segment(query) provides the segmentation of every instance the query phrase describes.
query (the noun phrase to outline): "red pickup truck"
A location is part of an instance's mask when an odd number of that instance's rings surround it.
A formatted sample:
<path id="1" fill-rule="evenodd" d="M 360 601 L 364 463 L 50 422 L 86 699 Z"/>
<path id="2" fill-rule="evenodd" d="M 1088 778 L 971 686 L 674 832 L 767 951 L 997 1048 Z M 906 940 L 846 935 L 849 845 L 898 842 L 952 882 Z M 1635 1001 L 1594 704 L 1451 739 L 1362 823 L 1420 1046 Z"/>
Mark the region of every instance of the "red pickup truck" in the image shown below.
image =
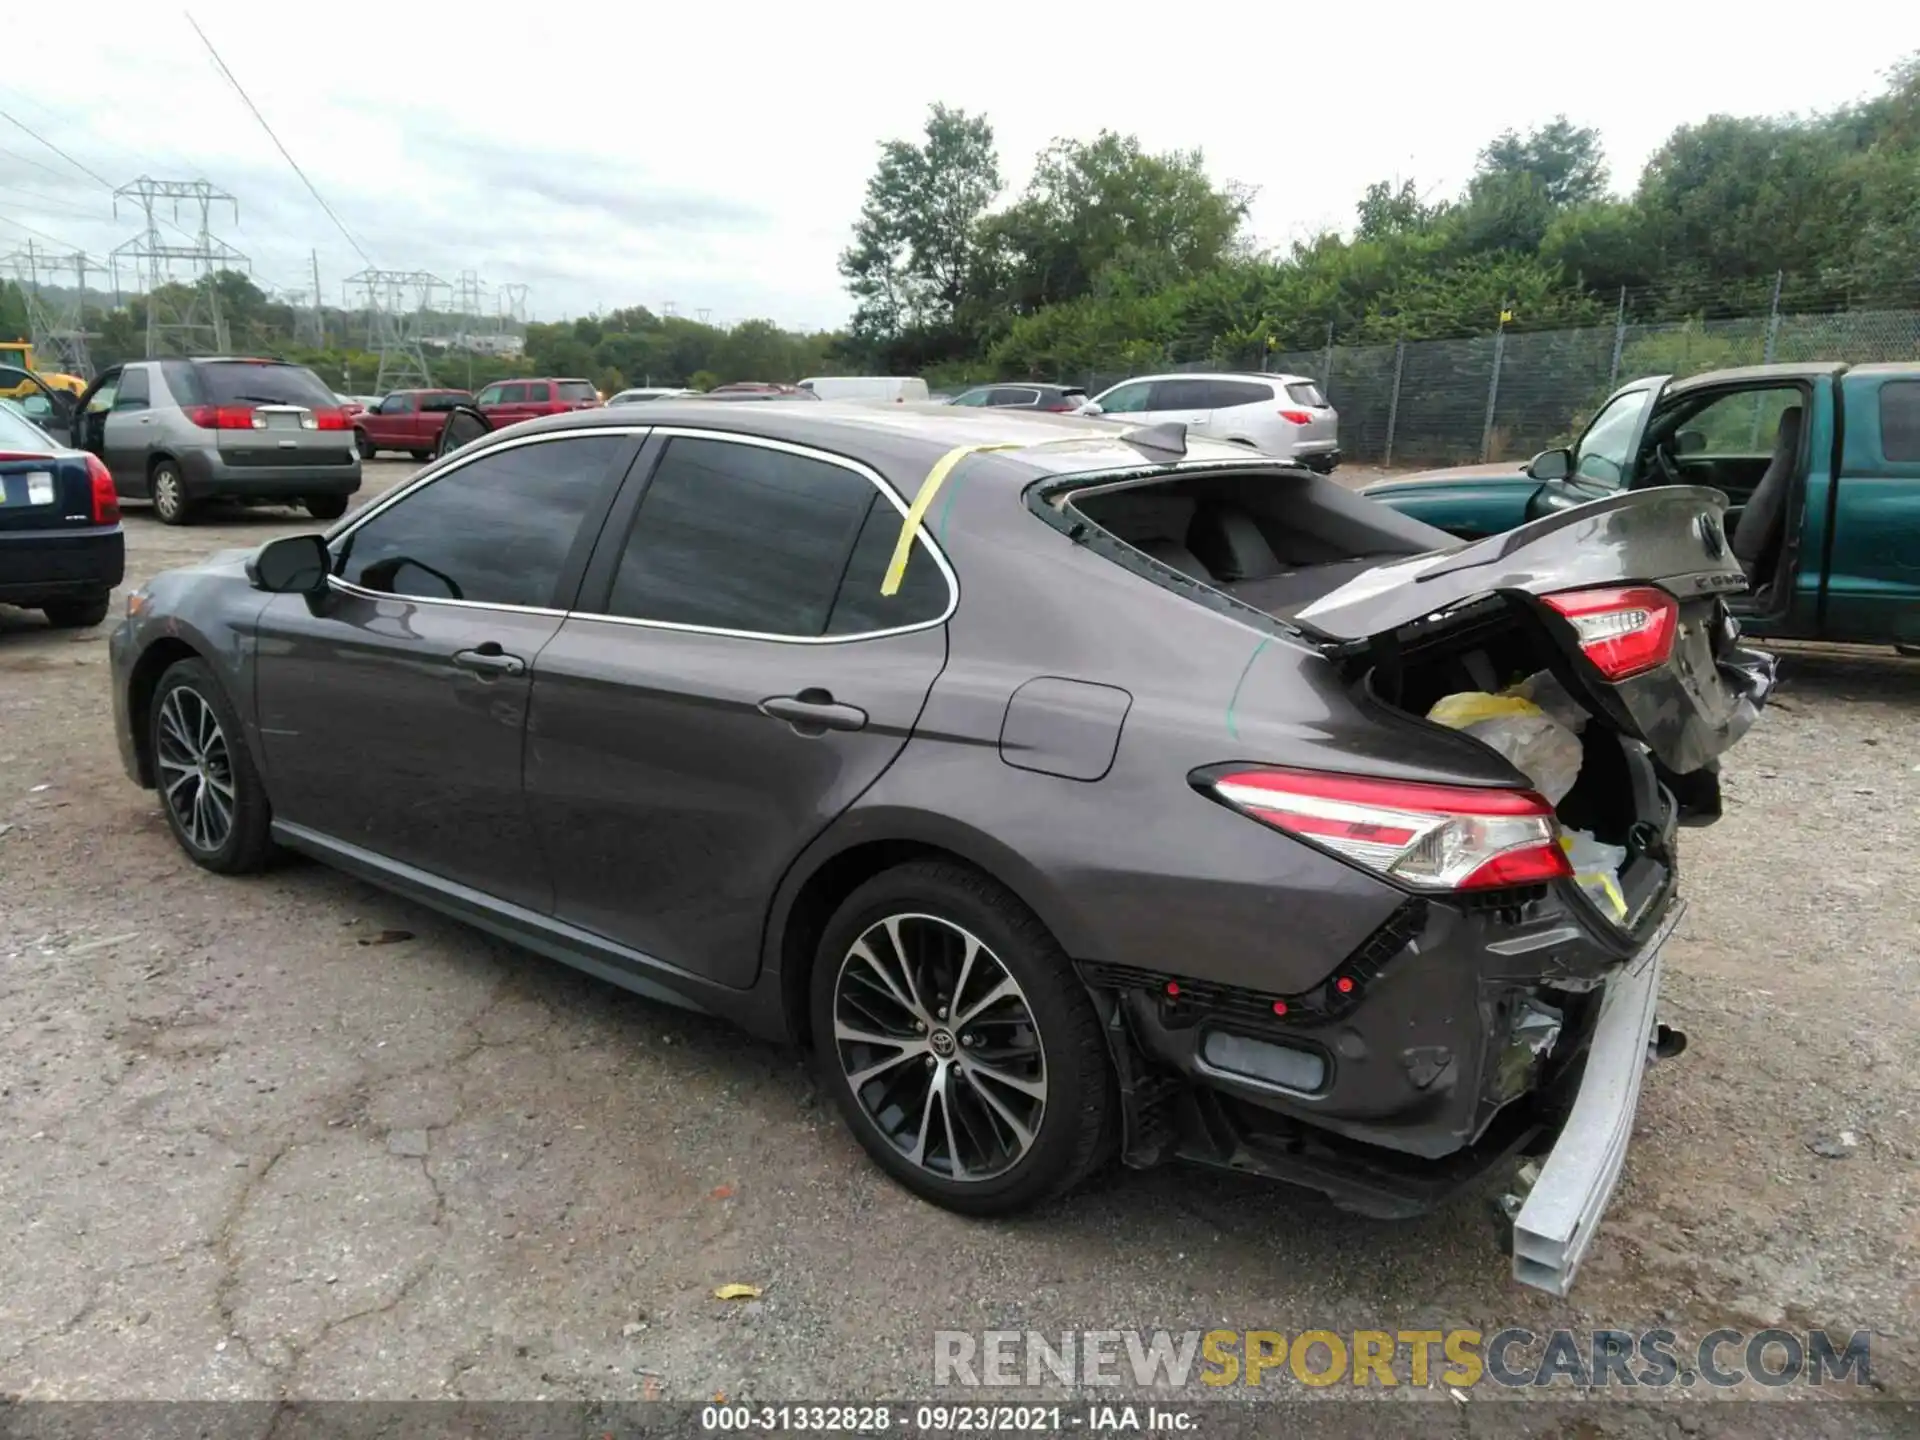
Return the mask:
<path id="1" fill-rule="evenodd" d="M 361 459 L 372 459 L 380 450 L 400 450 L 410 452 L 417 459 L 427 459 L 435 452 L 449 411 L 458 405 L 471 405 L 474 399 L 467 391 L 447 389 L 413 389 L 392 391 L 374 407 L 350 416 Z"/>
<path id="2" fill-rule="evenodd" d="M 496 430 L 529 419 L 573 410 L 595 408 L 604 403 L 593 383 L 585 379 L 548 377 L 499 382 L 483 388 L 474 403 Z"/>

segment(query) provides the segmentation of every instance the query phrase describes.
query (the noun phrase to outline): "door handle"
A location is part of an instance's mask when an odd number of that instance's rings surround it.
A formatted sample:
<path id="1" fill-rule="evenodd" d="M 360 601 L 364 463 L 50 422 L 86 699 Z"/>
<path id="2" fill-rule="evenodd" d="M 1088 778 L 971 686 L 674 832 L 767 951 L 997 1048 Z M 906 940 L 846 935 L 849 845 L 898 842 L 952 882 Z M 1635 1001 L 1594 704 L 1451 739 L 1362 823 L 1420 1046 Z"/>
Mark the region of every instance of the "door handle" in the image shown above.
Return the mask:
<path id="1" fill-rule="evenodd" d="M 795 695 L 769 697 L 758 704 L 760 711 L 769 717 L 786 721 L 800 734 L 817 735 L 829 730 L 856 731 L 863 729 L 868 722 L 868 713 L 857 707 L 835 702 L 830 692 L 817 688 L 807 688 Z"/>
<path id="2" fill-rule="evenodd" d="M 523 675 L 527 668 L 524 659 L 505 653 L 499 643 L 490 641 L 476 647 L 456 652 L 451 658 L 456 667 L 485 678 Z"/>

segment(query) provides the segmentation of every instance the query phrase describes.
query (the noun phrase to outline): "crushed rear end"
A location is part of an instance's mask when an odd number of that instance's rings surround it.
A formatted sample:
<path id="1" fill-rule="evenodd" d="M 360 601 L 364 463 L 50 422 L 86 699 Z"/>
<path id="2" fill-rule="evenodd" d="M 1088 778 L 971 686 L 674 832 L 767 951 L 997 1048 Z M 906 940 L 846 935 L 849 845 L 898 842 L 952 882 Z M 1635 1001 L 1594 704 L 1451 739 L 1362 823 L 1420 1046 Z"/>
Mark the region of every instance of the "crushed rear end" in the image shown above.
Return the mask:
<path id="1" fill-rule="evenodd" d="M 1389 918 L 1313 986 L 1264 989 L 1092 964 L 1083 968 L 1105 1012 L 1129 1105 L 1128 1160 L 1194 1159 L 1311 1186 L 1349 1208 L 1383 1217 L 1420 1213 L 1514 1159 L 1529 1159 L 1512 1202 L 1515 1277 L 1558 1294 L 1568 1288 L 1619 1175 L 1648 1058 L 1684 1042 L 1656 1026 L 1662 948 L 1680 919 L 1677 831 L 1719 818 L 1718 757 L 1752 726 L 1773 685 L 1774 659 L 1745 645 L 1723 599 L 1746 585 L 1721 528 L 1726 500 L 1716 492 L 1682 487 L 1621 495 L 1467 546 L 1299 471 L 1188 472 L 1047 487 L 1035 498 L 1083 542 L 1186 597 L 1319 652 L 1362 719 L 1349 770 L 1302 772 L 1283 753 L 1230 755 L 1188 777 L 1196 792 L 1399 890 Z M 1552 697 L 1578 764 L 1542 795 L 1534 778 L 1470 733 L 1427 717 L 1451 697 L 1512 695 L 1518 685 Z M 1433 754 L 1438 732 L 1461 759 L 1462 785 L 1393 780 L 1399 752 Z M 1178 495 L 1195 499 L 1185 533 L 1151 535 L 1155 513 L 1180 514 Z M 1568 850 L 1571 837 L 1606 858 L 1606 876 L 1577 873 Z M 1250 669 L 1239 701 L 1257 711 L 1263 670 Z M 1234 523 L 1201 522 L 1223 502 Z"/>

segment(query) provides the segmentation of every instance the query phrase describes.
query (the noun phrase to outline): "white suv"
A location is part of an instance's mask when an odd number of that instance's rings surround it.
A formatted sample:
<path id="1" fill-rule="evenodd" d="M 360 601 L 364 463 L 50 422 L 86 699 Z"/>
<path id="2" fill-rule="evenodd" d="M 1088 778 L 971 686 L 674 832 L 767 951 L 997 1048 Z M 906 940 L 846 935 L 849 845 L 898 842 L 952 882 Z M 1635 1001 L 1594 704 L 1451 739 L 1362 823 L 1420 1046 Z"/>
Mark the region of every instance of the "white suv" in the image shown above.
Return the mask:
<path id="1" fill-rule="evenodd" d="M 1133 378 L 1103 392 L 1081 408 L 1081 414 L 1119 416 L 1147 423 L 1182 421 L 1192 433 L 1244 444 L 1269 454 L 1294 460 L 1322 473 L 1330 473 L 1339 462 L 1338 416 L 1312 380 L 1296 375 L 1253 373 L 1186 373 Z"/>

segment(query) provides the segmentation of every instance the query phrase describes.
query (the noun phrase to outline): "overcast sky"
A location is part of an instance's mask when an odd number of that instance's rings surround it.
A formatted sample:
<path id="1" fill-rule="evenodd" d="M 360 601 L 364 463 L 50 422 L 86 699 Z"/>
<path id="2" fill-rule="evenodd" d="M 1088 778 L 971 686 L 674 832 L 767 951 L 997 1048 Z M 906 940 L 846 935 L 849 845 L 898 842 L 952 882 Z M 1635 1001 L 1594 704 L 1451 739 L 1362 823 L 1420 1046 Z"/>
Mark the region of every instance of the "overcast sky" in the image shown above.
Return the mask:
<path id="1" fill-rule="evenodd" d="M 1272 246 L 1351 220 L 1358 195 L 1376 177 L 1413 178 L 1435 195 L 1456 191 L 1488 137 L 1565 113 L 1603 132 L 1617 188 L 1629 188 L 1645 158 L 1676 125 L 1709 114 L 1824 110 L 1878 89 L 1881 72 L 1920 43 L 1920 6 L 1874 4 L 1872 26 L 1818 24 L 1802 6 L 1674 1 L 1656 9 L 1524 4 L 1290 6 L 1268 0 L 1173 7 L 1124 1 L 1023 10 L 1017 22 L 992 21 L 992 6 L 737 1 L 721 6 L 354 5 L 286 10 L 200 0 L 190 10 L 284 143 L 375 265 L 526 284 L 535 319 L 639 302 L 728 322 L 763 315 L 793 327 L 836 326 L 850 313 L 835 267 L 883 138 L 914 135 L 936 99 L 990 116 L 1011 192 L 1049 139 L 1119 129 L 1155 149 L 1202 148 L 1214 176 L 1258 186 L 1252 228 Z M 39 64 L 0 69 L 0 105 L 106 180 L 204 177 L 239 197 L 239 217 L 216 215 L 215 233 L 249 257 L 262 285 L 304 286 L 309 248 L 333 304 L 345 277 L 369 263 L 326 217 L 208 57 L 181 9 L 115 0 L 87 7 L 85 23 L 38 26 Z M 37 236 L 102 255 L 139 229 L 125 200 L 116 221 L 108 188 L 0 119 L 0 255 Z"/>

